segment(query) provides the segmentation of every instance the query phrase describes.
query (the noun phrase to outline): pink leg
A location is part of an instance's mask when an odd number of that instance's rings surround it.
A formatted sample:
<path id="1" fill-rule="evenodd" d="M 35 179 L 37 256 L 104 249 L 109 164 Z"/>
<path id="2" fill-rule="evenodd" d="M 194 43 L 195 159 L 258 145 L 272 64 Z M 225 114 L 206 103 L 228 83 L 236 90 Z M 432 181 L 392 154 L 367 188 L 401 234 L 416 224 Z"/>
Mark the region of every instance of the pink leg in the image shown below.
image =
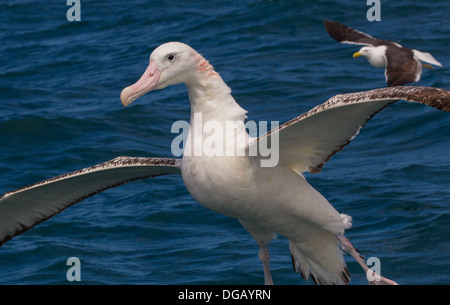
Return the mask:
<path id="1" fill-rule="evenodd" d="M 348 239 L 345 236 L 341 235 L 337 237 L 341 242 L 342 248 L 345 252 L 349 253 L 358 262 L 365 272 L 370 285 L 398 285 L 396 282 L 386 278 L 379 275 L 373 271 L 366 265 L 364 260 L 354 248 Z"/>
<path id="2" fill-rule="evenodd" d="M 259 245 L 260 251 L 258 254 L 258 256 L 261 260 L 263 264 L 264 272 L 265 285 L 273 285 L 272 277 L 271 275 L 269 263 L 269 250 L 266 244 L 262 243 L 260 244 Z"/>

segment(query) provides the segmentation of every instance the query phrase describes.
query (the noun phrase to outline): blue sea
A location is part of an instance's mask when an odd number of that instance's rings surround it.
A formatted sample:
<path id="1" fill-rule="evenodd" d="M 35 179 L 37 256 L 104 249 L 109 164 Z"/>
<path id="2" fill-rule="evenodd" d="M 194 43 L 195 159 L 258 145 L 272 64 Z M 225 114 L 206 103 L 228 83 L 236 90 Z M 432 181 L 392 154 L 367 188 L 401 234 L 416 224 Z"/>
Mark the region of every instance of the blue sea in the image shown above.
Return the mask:
<path id="1" fill-rule="evenodd" d="M 190 45 L 209 60 L 230 87 L 237 102 L 248 111 L 249 120 L 286 122 L 337 94 L 385 87 L 384 70 L 371 67 L 365 58 L 351 58 L 360 46 L 340 44 L 329 37 L 322 24 L 323 20 L 331 19 L 375 36 L 432 54 L 444 67 L 424 71 L 418 85 L 450 89 L 450 5 L 448 0 L 423 1 L 401 0 L 380 2 L 380 21 L 368 22 L 366 1 L 322 0 L 293 1 L 259 0 L 240 1 L 80 0 L 81 21 L 68 21 L 66 0 L 4 0 L 0 7 L 0 195 L 44 179 L 106 161 L 118 156 L 171 157 L 172 123 L 189 119 L 190 111 L 186 87 L 179 85 L 149 93 L 125 109 L 118 98 L 122 89 L 137 81 L 147 67 L 150 52 L 165 41 L 181 41 Z M 263 272 L 256 243 L 237 221 L 206 209 L 191 197 L 178 175 L 137 181 L 106 191 L 81 202 L 0 247 L 0 284 L 264 284 Z M 349 146 L 333 157 L 320 174 L 306 174 L 311 184 L 324 195 L 337 210 L 353 216 L 353 226 L 345 234 L 365 258 L 375 257 L 380 259 L 381 274 L 401 284 L 450 284 L 450 114 L 418 104 L 399 102 L 385 109 L 371 120 Z M 288 241 L 281 235 L 270 244 L 272 273 L 275 284 L 311 285 L 292 270 Z M 365 274 L 352 257 L 345 256 L 354 284 L 366 284 Z M 81 282 L 69 282 L 66 276 L 70 256 L 80 259 Z"/>

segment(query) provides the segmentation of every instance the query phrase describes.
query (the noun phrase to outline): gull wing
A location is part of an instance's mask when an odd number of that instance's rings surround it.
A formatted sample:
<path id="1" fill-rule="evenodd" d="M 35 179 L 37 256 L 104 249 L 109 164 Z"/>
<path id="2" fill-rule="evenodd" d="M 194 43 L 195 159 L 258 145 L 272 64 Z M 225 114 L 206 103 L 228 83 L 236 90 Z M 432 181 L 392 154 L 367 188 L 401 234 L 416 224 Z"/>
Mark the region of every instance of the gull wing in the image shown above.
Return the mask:
<path id="1" fill-rule="evenodd" d="M 382 45 L 391 45 L 401 47 L 401 45 L 397 43 L 391 41 L 379 39 L 373 37 L 367 34 L 330 20 L 325 20 L 323 23 L 325 27 L 330 36 L 337 41 L 342 43 L 362 45 L 368 45 L 376 47 Z"/>
<path id="2" fill-rule="evenodd" d="M 21 234 L 36 225 L 54 216 L 69 207 L 87 198 L 107 189 L 139 179 L 171 174 L 182 174 L 179 165 L 181 160 L 164 158 L 148 158 L 118 157 L 112 160 L 86 168 L 45 180 L 18 190 L 6 193 L 0 199 L 0 246 L 14 237 Z"/>
<path id="3" fill-rule="evenodd" d="M 386 61 L 385 78 L 388 86 L 399 86 L 419 81 L 421 76 L 422 70 L 422 65 L 420 61 L 414 57 L 414 51 L 410 49 L 402 48 L 395 48 L 387 47 L 386 50 L 386 55 L 385 57 Z"/>
<path id="4" fill-rule="evenodd" d="M 335 154 L 343 149 L 359 132 L 362 127 L 377 113 L 389 105 L 399 100 L 405 100 L 411 102 L 418 102 L 443 111 L 450 112 L 450 90 L 436 88 L 407 86 L 403 87 L 390 87 L 355 93 L 337 95 L 300 116 L 289 121 L 250 142 L 248 147 L 249 151 L 257 151 L 261 144 L 268 148 L 268 143 L 272 143 L 278 139 L 279 145 L 279 166 L 285 166 L 290 167 L 300 173 L 307 171 L 314 173 L 320 172 L 324 164 Z M 255 157 L 257 161 L 265 158 L 260 154 Z"/>

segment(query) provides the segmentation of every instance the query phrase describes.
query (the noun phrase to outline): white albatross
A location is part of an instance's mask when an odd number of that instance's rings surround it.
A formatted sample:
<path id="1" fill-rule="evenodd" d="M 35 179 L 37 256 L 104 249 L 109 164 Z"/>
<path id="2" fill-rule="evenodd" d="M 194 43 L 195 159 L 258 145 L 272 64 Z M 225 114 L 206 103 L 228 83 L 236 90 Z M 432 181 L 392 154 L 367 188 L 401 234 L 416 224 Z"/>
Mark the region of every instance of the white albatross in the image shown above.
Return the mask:
<path id="1" fill-rule="evenodd" d="M 366 57 L 369 62 L 373 67 L 385 69 L 385 78 L 388 86 L 398 86 L 419 81 L 422 73 L 422 67 L 433 69 L 431 65 L 442 66 L 430 53 L 407 48 L 395 42 L 375 38 L 367 34 L 330 20 L 325 20 L 323 23 L 330 36 L 339 42 L 349 44 L 366 45 L 352 55 L 355 58 L 361 56 Z"/>
<path id="2" fill-rule="evenodd" d="M 233 156 L 188 156 L 184 154 L 182 159 L 119 157 L 107 162 L 49 179 L 6 194 L 0 198 L 0 245 L 76 203 L 106 189 L 138 179 L 170 174 L 181 174 L 187 189 L 198 202 L 215 211 L 239 220 L 256 241 L 260 248 L 259 257 L 263 263 L 265 283 L 272 284 L 269 262 L 268 244 L 277 233 L 288 239 L 294 270 L 301 273 L 305 279 L 311 278 L 317 284 L 347 284 L 351 280 L 343 255 L 345 251 L 353 256 L 366 272 L 372 272 L 343 234 L 351 225 L 351 217 L 336 211 L 326 199 L 307 182 L 302 173 L 308 171 L 316 174 L 330 158 L 348 144 L 371 117 L 387 106 L 399 100 L 418 102 L 445 111 L 450 112 L 450 91 L 436 88 L 416 87 L 391 87 L 362 92 L 338 95 L 258 138 L 251 138 L 243 128 L 245 143 L 242 148 L 246 153 L 261 142 L 279 135 L 279 164 L 274 167 L 260 167 L 260 161 L 265 157 L 246 154 Z M 124 105 L 128 105 L 138 97 L 150 91 L 164 88 L 173 84 L 184 83 L 188 89 L 191 108 L 191 125 L 185 149 L 190 149 L 189 145 L 204 144 L 200 126 L 192 126 L 194 113 L 202 113 L 204 123 L 210 120 L 221 122 L 246 120 L 246 112 L 238 105 L 230 94 L 231 90 L 203 57 L 188 45 L 176 41 L 160 45 L 151 55 L 149 66 L 138 82 L 122 91 L 121 100 Z M 393 281 L 373 274 L 374 284 L 397 284 Z"/>

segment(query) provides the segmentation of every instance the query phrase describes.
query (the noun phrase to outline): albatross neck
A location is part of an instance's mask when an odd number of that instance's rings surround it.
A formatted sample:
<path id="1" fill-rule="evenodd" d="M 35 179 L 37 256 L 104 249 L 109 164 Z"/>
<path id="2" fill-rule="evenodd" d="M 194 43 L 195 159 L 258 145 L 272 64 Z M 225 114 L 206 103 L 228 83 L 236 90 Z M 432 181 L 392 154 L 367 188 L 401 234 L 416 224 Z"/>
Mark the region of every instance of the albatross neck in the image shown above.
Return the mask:
<path id="1" fill-rule="evenodd" d="M 231 94 L 231 90 L 226 84 L 221 77 L 208 62 L 201 55 L 197 54 L 196 58 L 197 64 L 197 69 L 185 83 L 188 90 L 191 109 L 191 121 L 195 113 L 201 113 L 204 121 L 211 120 L 218 121 L 222 123 L 229 121 L 244 121 L 246 117 L 246 111 L 237 104 Z"/>
<path id="2" fill-rule="evenodd" d="M 188 90 L 191 109 L 191 120 L 195 113 L 201 113 L 204 120 L 212 120 L 221 122 L 232 121 L 244 121 L 246 117 L 246 111 L 237 104 L 231 94 L 231 90 L 223 81 L 220 77 L 210 82 L 206 85 L 188 86 Z"/>
<path id="3" fill-rule="evenodd" d="M 246 111 L 239 106 L 231 95 L 231 90 L 225 83 L 220 76 L 217 74 L 201 81 L 192 81 L 187 84 L 191 109 L 190 126 L 183 157 L 184 160 L 187 155 L 192 156 L 197 156 L 199 151 L 203 153 L 200 155 L 229 156 L 233 156 L 238 154 L 242 155 L 245 150 L 245 146 L 248 141 L 248 135 L 244 126 L 244 121 L 246 118 Z"/>

